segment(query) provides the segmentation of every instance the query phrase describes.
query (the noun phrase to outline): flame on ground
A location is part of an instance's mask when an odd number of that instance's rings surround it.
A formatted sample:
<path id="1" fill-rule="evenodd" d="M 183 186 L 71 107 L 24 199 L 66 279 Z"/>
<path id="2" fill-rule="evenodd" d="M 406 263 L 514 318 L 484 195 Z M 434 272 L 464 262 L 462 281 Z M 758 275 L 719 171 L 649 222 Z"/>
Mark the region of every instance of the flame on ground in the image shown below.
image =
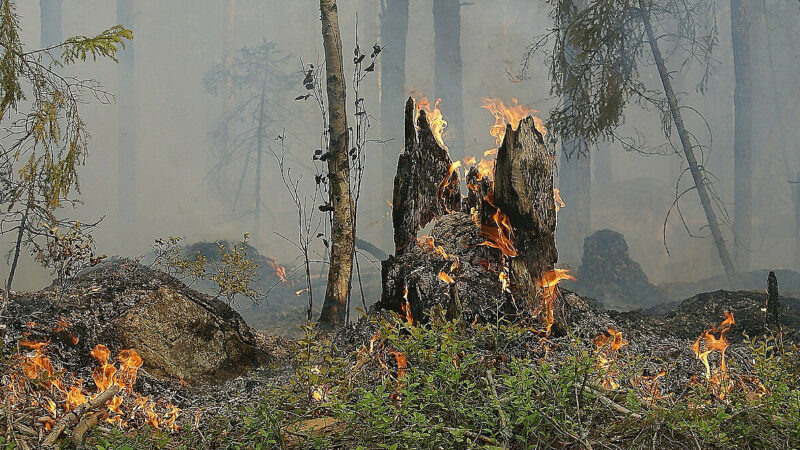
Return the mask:
<path id="1" fill-rule="evenodd" d="M 623 338 L 621 332 L 609 326 L 608 334 L 603 333 L 593 339 L 593 343 L 596 347 L 595 352 L 597 359 L 597 363 L 600 374 L 599 384 L 608 389 L 616 389 L 620 386 L 616 379 L 618 375 L 618 371 L 615 367 L 619 349 L 628 343 Z"/>
<path id="2" fill-rule="evenodd" d="M 287 273 L 286 268 L 279 264 L 274 258 L 270 258 L 269 263 L 276 275 L 282 283 L 287 283 Z"/>
<path id="3" fill-rule="evenodd" d="M 554 322 L 555 304 L 557 293 L 557 287 L 560 282 L 564 280 L 576 280 L 573 276 L 568 273 L 570 269 L 554 269 L 547 272 L 538 280 L 536 284 L 539 295 L 540 304 L 535 312 L 535 315 L 543 318 L 545 325 L 544 333 L 549 335 Z"/>
<path id="4" fill-rule="evenodd" d="M 725 352 L 729 345 L 726 335 L 735 322 L 733 313 L 728 311 L 724 315 L 724 319 L 719 326 L 715 326 L 703 332 L 695 341 L 691 347 L 697 359 L 701 360 L 705 369 L 705 378 L 713 394 L 722 400 L 725 396 L 733 387 L 731 382 L 726 363 Z M 718 367 L 712 368 L 708 358 L 712 352 L 718 352 L 720 355 L 720 361 Z"/>
<path id="5" fill-rule="evenodd" d="M 5 394 L 0 403 L 12 410 L 33 407 L 41 407 L 48 418 L 42 422 L 46 430 L 50 430 L 61 414 L 65 414 L 95 398 L 114 384 L 120 387 L 120 393 L 105 404 L 105 422 L 123 428 L 131 427 L 147 423 L 158 428 L 173 431 L 178 429 L 176 422 L 180 409 L 171 404 L 163 406 L 133 392 L 132 388 L 143 360 L 134 349 L 123 350 L 118 354 L 116 367 L 110 360 L 111 351 L 105 346 L 99 343 L 90 353 L 100 364 L 91 372 L 96 391 L 91 393 L 84 386 L 83 380 L 64 370 L 56 370 L 46 352 L 49 341 L 38 341 L 24 340 L 19 343 L 20 348 L 31 350 L 14 357 L 16 364 L 12 364 L 7 379 L 0 388 Z M 55 328 L 65 331 L 69 323 L 59 323 Z M 160 415 L 156 412 L 156 408 L 167 411 Z"/>

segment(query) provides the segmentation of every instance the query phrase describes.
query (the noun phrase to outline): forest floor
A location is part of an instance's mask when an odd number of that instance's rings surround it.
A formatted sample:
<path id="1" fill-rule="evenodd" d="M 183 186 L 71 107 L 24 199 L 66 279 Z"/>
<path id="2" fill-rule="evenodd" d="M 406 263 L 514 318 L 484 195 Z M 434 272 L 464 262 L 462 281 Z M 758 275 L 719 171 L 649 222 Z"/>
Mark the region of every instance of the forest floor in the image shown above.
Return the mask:
<path id="1" fill-rule="evenodd" d="M 267 364 L 224 382 L 191 387 L 154 386 L 150 393 L 167 395 L 180 411 L 171 426 L 151 426 L 149 421 L 121 428 L 103 422 L 92 427 L 83 443 L 96 449 L 184 448 L 656 448 L 800 448 L 800 347 L 796 344 L 800 327 L 800 300 L 782 297 L 784 330 L 776 333 L 764 325 L 762 308 L 766 294 L 719 291 L 687 299 L 674 310 L 661 316 L 601 311 L 574 294 L 563 292 L 560 298 L 566 309 L 563 319 L 570 325 L 547 336 L 528 324 L 501 322 L 486 324 L 447 320 L 441 313 L 433 313 L 424 325 L 392 312 L 371 309 L 361 320 L 330 336 L 312 327 L 302 327 L 302 339 L 289 340 L 256 331 L 258 347 L 273 356 Z M 10 417 L 0 406 L 0 444 L 7 449 L 18 448 Z M 75 432 L 70 431 L 63 444 L 69 449 Z M 7 373 L 12 359 L 3 360 L 2 373 Z"/>

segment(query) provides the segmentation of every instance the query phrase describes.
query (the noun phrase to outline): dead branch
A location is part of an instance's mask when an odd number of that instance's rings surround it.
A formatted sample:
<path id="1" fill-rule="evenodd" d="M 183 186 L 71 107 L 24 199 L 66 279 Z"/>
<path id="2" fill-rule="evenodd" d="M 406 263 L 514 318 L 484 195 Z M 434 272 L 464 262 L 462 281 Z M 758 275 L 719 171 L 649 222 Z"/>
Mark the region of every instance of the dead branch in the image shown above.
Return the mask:
<path id="1" fill-rule="evenodd" d="M 96 397 L 85 403 L 79 406 L 72 411 L 61 418 L 54 426 L 52 430 L 43 443 L 43 446 L 53 446 L 60 435 L 68 425 L 77 421 L 86 413 L 99 407 L 104 405 L 114 396 L 120 392 L 120 385 L 114 384 Z"/>

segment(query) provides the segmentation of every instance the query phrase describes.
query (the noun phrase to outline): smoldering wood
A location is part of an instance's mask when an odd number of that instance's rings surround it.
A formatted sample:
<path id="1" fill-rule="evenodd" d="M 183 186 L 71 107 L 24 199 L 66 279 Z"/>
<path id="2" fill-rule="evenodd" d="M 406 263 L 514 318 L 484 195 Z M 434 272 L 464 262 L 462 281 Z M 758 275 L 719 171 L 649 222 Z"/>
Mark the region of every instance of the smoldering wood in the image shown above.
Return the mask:
<path id="1" fill-rule="evenodd" d="M 78 406 L 72 411 L 65 415 L 54 425 L 52 430 L 43 443 L 44 447 L 53 446 L 60 435 L 68 425 L 77 421 L 86 413 L 104 405 L 113 397 L 120 392 L 120 385 L 114 384 L 97 396 L 89 401 Z"/>
<path id="2" fill-rule="evenodd" d="M 495 169 L 494 204 L 508 216 L 514 231 L 514 243 L 518 256 L 511 260 L 510 268 L 511 290 L 516 298 L 531 299 L 536 295 L 536 283 L 547 271 L 552 270 L 558 259 L 555 243 L 556 213 L 553 191 L 553 176 L 555 165 L 555 154 L 545 146 L 542 135 L 536 130 L 533 118 L 529 116 L 521 121 L 516 131 L 508 124 L 503 142 L 498 151 Z"/>
<path id="3" fill-rule="evenodd" d="M 536 282 L 556 263 L 555 232 L 556 213 L 553 194 L 554 152 L 548 150 L 531 117 L 522 121 L 516 131 L 509 125 L 497 158 L 494 187 L 489 177 L 482 176 L 476 167 L 469 168 L 466 175 L 468 193 L 462 204 L 457 171 L 449 171 L 452 162 L 446 149 L 437 143 L 423 110 L 414 124 L 415 104 L 410 98 L 405 109 L 405 149 L 399 158 L 397 173 L 394 181 L 393 214 L 396 254 L 383 261 L 382 268 L 383 291 L 379 307 L 399 312 L 407 301 L 413 316 L 418 321 L 431 307 L 456 308 L 463 320 L 491 321 L 503 316 L 519 314 L 521 306 L 528 310 L 537 297 Z M 504 257 L 499 249 L 482 244 L 497 238 L 495 216 L 498 208 L 508 216 L 514 230 L 513 243 L 518 255 L 510 259 L 511 293 L 504 291 L 499 276 L 504 266 Z M 435 219 L 436 223 L 429 234 L 434 243 L 417 242 L 416 232 Z M 439 279 L 439 272 L 445 272 L 455 280 L 451 286 Z"/>
<path id="4" fill-rule="evenodd" d="M 421 109 L 415 125 L 414 117 L 416 112 L 414 100 L 409 97 L 405 109 L 405 147 L 398 160 L 397 171 L 394 182 L 392 219 L 393 218 L 395 248 L 398 255 L 404 253 L 414 244 L 417 232 L 433 220 L 447 213 L 461 210 L 460 179 L 457 171 L 449 172 L 452 161 L 447 150 L 439 145 L 432 131 L 425 111 Z"/>

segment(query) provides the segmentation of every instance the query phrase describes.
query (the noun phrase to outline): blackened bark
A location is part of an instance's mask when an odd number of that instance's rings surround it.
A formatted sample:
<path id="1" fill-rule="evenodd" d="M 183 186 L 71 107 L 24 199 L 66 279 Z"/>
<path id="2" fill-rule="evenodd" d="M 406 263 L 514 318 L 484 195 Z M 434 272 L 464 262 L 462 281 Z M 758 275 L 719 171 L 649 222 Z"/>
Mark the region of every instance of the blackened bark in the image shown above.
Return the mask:
<path id="1" fill-rule="evenodd" d="M 777 278 L 774 272 L 770 270 L 768 277 L 768 286 L 767 291 L 768 295 L 767 306 L 767 321 L 768 325 L 776 326 L 780 326 L 780 308 L 778 284 Z"/>
<path id="2" fill-rule="evenodd" d="M 327 95 L 329 120 L 329 144 L 328 175 L 330 194 L 330 203 L 333 208 L 331 228 L 331 253 L 326 293 L 319 322 L 323 326 L 329 328 L 344 325 L 346 318 L 347 300 L 351 282 L 354 248 L 354 227 L 353 206 L 350 190 L 350 172 L 348 152 L 349 142 L 346 107 L 346 95 L 342 56 L 342 45 L 338 17 L 338 8 L 335 0 L 320 0 L 323 42 L 325 51 Z"/>
<path id="3" fill-rule="evenodd" d="M 533 118 L 529 116 L 521 121 L 516 131 L 508 124 L 503 142 L 498 151 L 495 171 L 494 204 L 508 216 L 514 231 L 514 245 L 518 255 L 511 259 L 511 291 L 517 299 L 536 299 L 536 283 L 546 272 L 551 271 L 558 259 L 555 242 L 556 214 L 553 190 L 555 159 L 554 153 L 545 147 L 542 135 L 536 130 Z"/>
<path id="4" fill-rule="evenodd" d="M 746 0 L 731 0 L 731 26 L 735 81 L 734 100 L 734 196 L 734 221 L 733 225 L 736 249 L 736 260 L 738 269 L 744 271 L 749 269 L 751 248 L 752 194 L 751 184 L 752 172 L 752 137 L 753 117 L 752 86 L 750 56 L 749 27 Z"/>
<path id="5" fill-rule="evenodd" d="M 457 155 L 466 155 L 464 132 L 462 85 L 462 65 L 460 39 L 461 35 L 461 18 L 460 14 L 461 0 L 433 0 L 434 38 L 435 63 L 434 86 L 436 98 L 442 98 L 442 108 L 444 117 L 448 122 L 447 140 L 449 148 Z"/>
<path id="6" fill-rule="evenodd" d="M 405 147 L 399 158 L 394 183 L 392 218 L 393 216 L 395 250 L 399 255 L 415 244 L 417 231 L 437 217 L 449 212 L 460 211 L 461 197 L 458 171 L 450 172 L 452 161 L 447 150 L 438 144 L 430 127 L 425 111 L 419 111 L 416 127 L 414 122 L 415 106 L 413 99 L 409 98 L 405 110 Z"/>

